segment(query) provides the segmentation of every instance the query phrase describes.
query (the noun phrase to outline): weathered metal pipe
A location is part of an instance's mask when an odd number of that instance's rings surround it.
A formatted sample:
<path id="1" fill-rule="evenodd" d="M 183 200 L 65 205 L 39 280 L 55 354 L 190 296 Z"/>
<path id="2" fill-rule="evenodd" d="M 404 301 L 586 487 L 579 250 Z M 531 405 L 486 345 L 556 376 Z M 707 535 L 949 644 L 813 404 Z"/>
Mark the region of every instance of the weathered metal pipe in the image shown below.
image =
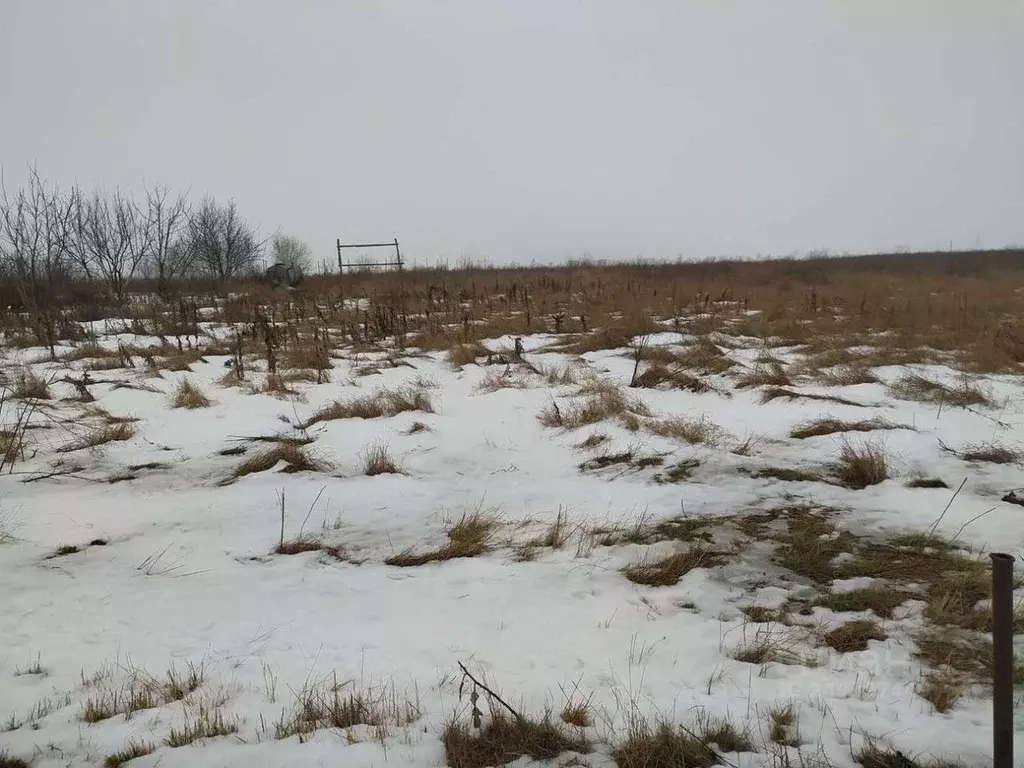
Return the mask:
<path id="1" fill-rule="evenodd" d="M 993 667 L 993 744 L 994 768 L 1012 768 L 1013 762 L 1013 556 L 1003 553 L 992 553 Z"/>

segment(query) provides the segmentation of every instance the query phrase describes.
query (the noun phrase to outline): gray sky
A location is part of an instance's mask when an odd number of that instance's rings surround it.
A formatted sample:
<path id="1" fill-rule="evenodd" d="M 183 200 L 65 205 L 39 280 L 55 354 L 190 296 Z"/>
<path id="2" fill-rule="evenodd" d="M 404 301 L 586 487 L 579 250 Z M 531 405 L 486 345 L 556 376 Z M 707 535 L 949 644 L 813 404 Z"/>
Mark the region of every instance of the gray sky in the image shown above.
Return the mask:
<path id="1" fill-rule="evenodd" d="M 280 229 L 310 241 L 318 258 L 333 258 L 333 240 L 398 238 L 414 260 L 489 258 L 493 263 L 561 260 L 587 253 L 599 258 L 777 254 L 813 249 L 874 250 L 897 247 L 991 247 L 1024 241 L 1024 0 L 663 0 L 461 0 L 368 2 L 317 0 L 0 0 L 0 160 L 9 186 L 22 180 L 27 161 L 63 184 L 136 188 L 149 181 L 237 200 L 242 211 L 265 230 Z"/>

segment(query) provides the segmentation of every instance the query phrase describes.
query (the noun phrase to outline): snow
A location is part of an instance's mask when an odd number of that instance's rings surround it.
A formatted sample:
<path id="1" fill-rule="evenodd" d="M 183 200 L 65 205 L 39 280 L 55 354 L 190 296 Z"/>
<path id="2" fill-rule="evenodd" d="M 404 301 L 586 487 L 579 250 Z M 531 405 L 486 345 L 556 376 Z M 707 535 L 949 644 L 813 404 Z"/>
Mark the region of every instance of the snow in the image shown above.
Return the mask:
<path id="1" fill-rule="evenodd" d="M 478 391 L 486 370 L 472 364 L 455 372 L 437 354 L 363 378 L 348 375 L 361 360 L 336 360 L 332 384 L 297 384 L 303 397 L 290 400 L 215 385 L 225 371 L 221 357 L 148 381 L 164 394 L 94 385 L 98 406 L 140 419 L 133 439 L 74 454 L 85 466 L 76 476 L 23 483 L 27 473 L 45 471 L 74 424 L 42 433 L 39 452 L 2 479 L 0 523 L 14 538 L 0 545 L 0 717 L 27 723 L 0 735 L 0 747 L 41 767 L 95 765 L 133 739 L 159 743 L 187 711 L 180 702 L 86 725 L 79 716 L 92 689 L 83 682 L 101 669 L 120 681 L 135 667 L 156 675 L 187 661 L 205 664 L 206 680 L 193 696 L 219 700 L 240 730 L 187 748 L 161 747 L 132 766 L 442 765 L 441 729 L 460 704 L 458 662 L 463 662 L 527 712 L 561 711 L 567 692 L 578 691 L 601 713 L 588 733 L 599 745 L 587 765 L 611 765 L 608 743 L 624 730 L 631 711 L 690 722 L 698 711 L 762 728 L 769 709 L 794 702 L 803 749 L 846 767 L 866 735 L 886 739 L 898 748 L 979 763 L 991 752 L 991 704 L 985 697 L 965 698 L 949 713 L 938 714 L 914 692 L 923 674 L 908 636 L 922 621 L 913 603 L 886 624 L 891 637 L 852 654 L 806 645 L 820 665 L 746 664 L 728 657 L 729 650 L 765 630 L 802 642 L 808 628 L 745 623 L 741 606 L 780 606 L 800 585 L 767 579 L 768 558 L 691 571 L 674 587 L 632 585 L 618 570 L 652 548 L 627 543 L 578 554 L 575 540 L 560 550 L 541 549 L 533 562 L 517 562 L 505 542 L 526 540 L 566 510 L 574 526 L 674 517 L 742 515 L 799 499 L 841 509 L 844 528 L 869 533 L 925 528 L 936 522 L 952 491 L 905 488 L 904 477 L 918 470 L 964 486 L 936 529 L 981 550 L 1018 552 L 1024 540 L 1024 512 L 998 498 L 1024 481 L 1018 466 L 967 464 L 938 446 L 1021 439 L 1021 386 L 1013 377 L 990 377 L 987 385 L 1006 405 L 987 413 L 894 400 L 882 384 L 801 390 L 838 393 L 868 407 L 808 401 L 759 403 L 757 390 L 722 394 L 645 390 L 636 393 L 655 413 L 706 415 L 739 442 L 751 434 L 760 438 L 752 456 L 736 456 L 727 449 L 685 445 L 607 422 L 569 432 L 544 428 L 535 415 L 554 398 L 572 394 L 573 386 Z M 270 470 L 221 485 L 240 457 L 218 455 L 244 437 L 285 433 L 324 403 L 422 379 L 434 380 L 435 414 L 408 412 L 391 418 L 332 421 L 310 427 L 314 452 L 333 464 L 329 472 L 286 474 Z M 878 416 L 915 427 L 853 437 L 881 439 L 899 459 L 899 476 L 863 490 L 752 478 L 749 473 L 768 466 L 820 468 L 836 457 L 839 435 L 793 440 L 787 434 L 796 423 L 825 415 L 858 420 Z M 365 690 L 389 689 L 420 704 L 421 718 L 385 733 L 321 731 L 306 740 L 274 738 L 272 724 L 290 709 L 303 685 L 332 676 Z M 447 524 L 478 506 L 497 509 L 504 524 L 494 550 L 483 556 L 406 569 L 383 564 L 395 552 L 444 544 Z M 581 473 L 575 444 L 596 430 L 611 435 L 611 448 L 703 460 L 689 482 L 655 485 L 650 472 Z M 286 538 L 309 532 L 344 546 L 352 562 L 314 554 L 271 555 L 279 537 L 281 492 L 285 498 Z M 634 363 L 620 350 L 586 354 L 587 365 L 608 379 L 627 383 Z M 378 442 L 387 445 L 407 474 L 362 476 L 361 454 Z M 185 375 L 215 401 L 210 409 L 171 410 L 167 396 Z M 542 352 L 556 337 L 524 338 L 530 363 L 561 363 L 566 357 Z M 168 465 L 112 485 L 103 480 L 128 466 L 154 462 Z M 53 559 L 54 548 L 101 538 L 108 544 Z M 736 766 L 769 765 L 769 753 L 730 755 Z M 61 705 L 30 724 L 30 711 L 43 699 Z M 107 381 L 139 377 L 139 372 L 103 371 L 92 375 Z M 839 617 L 819 607 L 814 618 L 830 626 Z M 486 342 L 491 350 L 512 348 L 509 337 Z M 71 418 L 78 406 L 57 402 L 56 410 Z M 46 674 L 20 674 L 38 659 Z M 17 360 L 38 359 L 43 350 L 23 350 Z M 861 588 L 870 582 L 849 579 L 837 589 Z M 55 364 L 37 363 L 35 370 L 68 372 Z M 677 344 L 680 334 L 664 333 L 656 341 Z M 431 428 L 407 435 L 416 420 Z"/>

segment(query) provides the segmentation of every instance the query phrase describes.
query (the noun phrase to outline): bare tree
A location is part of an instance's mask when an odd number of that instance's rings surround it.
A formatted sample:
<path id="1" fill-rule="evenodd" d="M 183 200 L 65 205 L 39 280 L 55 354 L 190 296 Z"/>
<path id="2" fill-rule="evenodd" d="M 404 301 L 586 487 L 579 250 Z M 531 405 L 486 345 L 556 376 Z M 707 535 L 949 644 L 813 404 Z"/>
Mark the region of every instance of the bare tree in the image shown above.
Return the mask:
<path id="1" fill-rule="evenodd" d="M 273 239 L 271 245 L 271 250 L 274 263 L 281 264 L 287 268 L 296 268 L 304 272 L 309 270 L 311 250 L 308 244 L 296 237 L 278 233 Z"/>
<path id="2" fill-rule="evenodd" d="M 6 270 L 14 281 L 19 297 L 38 341 L 48 346 L 53 358 L 59 312 L 59 294 L 68 276 L 75 231 L 74 222 L 78 196 L 76 192 L 62 193 L 56 186 L 49 188 L 35 169 L 31 167 L 27 186 L 11 196 L 0 182 L 0 253 Z"/>
<path id="3" fill-rule="evenodd" d="M 210 198 L 205 198 L 189 219 L 189 241 L 197 259 L 218 281 L 223 282 L 251 270 L 264 244 L 257 239 L 257 230 L 240 218 L 233 200 L 222 206 Z"/>
<path id="4" fill-rule="evenodd" d="M 81 202 L 77 219 L 79 261 L 87 277 L 98 276 L 106 283 L 113 299 L 119 301 L 123 299 L 129 283 L 143 263 L 149 249 L 151 233 L 147 225 L 146 217 L 135 202 L 118 191 L 108 198 L 97 192 L 89 199 Z"/>
<path id="5" fill-rule="evenodd" d="M 149 245 L 147 265 L 157 280 L 159 294 L 165 295 L 172 281 L 190 272 L 196 261 L 197 255 L 187 234 L 190 206 L 184 195 L 171 199 L 168 187 L 154 186 L 147 190 L 146 213 L 147 240 Z"/>

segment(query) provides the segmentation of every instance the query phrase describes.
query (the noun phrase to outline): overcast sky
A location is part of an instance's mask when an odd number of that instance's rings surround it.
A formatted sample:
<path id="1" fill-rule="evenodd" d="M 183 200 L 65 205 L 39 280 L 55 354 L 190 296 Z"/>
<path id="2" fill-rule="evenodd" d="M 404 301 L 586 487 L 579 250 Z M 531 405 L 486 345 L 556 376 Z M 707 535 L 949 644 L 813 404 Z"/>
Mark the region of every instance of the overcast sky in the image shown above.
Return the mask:
<path id="1" fill-rule="evenodd" d="M 369 1 L 313 0 L 0 0 L 0 159 L 8 186 L 22 181 L 27 161 L 60 184 L 136 188 L 151 181 L 235 201 L 265 231 L 281 230 L 308 240 L 318 258 L 333 258 L 333 241 L 398 238 L 414 260 L 488 258 L 494 263 L 560 260 L 587 254 L 600 258 L 781 254 L 820 248 L 855 251 L 910 247 L 992 247 L 1024 241 L 1024 0 L 749 0 L 506 0 Z"/>

